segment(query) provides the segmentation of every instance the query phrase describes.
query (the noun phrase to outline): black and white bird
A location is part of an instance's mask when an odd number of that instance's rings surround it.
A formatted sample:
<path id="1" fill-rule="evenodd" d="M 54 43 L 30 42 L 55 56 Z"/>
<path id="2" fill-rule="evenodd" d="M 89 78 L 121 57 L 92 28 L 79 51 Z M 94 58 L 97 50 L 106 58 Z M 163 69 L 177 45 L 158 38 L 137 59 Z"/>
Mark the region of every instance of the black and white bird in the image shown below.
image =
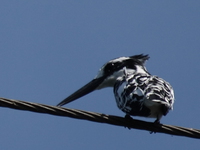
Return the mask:
<path id="1" fill-rule="evenodd" d="M 169 110 L 173 110 L 174 97 L 174 93 L 173 89 L 170 84 L 161 78 L 150 74 L 145 67 L 144 64 L 150 57 L 147 55 L 139 54 L 141 55 L 136 55 L 128 57 L 122 57 L 111 60 L 102 66 L 99 71 L 97 75 L 94 79 L 84 86 L 62 101 L 56 106 L 62 106 L 79 98 L 93 91 L 108 87 L 113 87 L 114 94 L 118 108 L 125 112 L 129 116 L 136 116 L 156 118 L 155 122 L 159 123 L 162 116 L 167 114 Z"/>

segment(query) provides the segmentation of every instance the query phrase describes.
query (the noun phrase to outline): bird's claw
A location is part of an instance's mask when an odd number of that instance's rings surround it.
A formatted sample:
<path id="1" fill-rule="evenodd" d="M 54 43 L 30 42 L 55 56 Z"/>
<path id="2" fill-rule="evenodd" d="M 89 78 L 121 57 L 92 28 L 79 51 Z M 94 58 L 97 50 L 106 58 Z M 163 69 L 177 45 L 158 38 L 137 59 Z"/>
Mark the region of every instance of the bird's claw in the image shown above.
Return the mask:
<path id="1" fill-rule="evenodd" d="M 154 124 L 155 127 L 157 127 L 161 125 L 160 120 L 158 119 L 156 119 L 153 124 Z M 155 131 L 150 131 L 150 134 L 155 133 L 157 132 Z"/>
<path id="2" fill-rule="evenodd" d="M 124 117 L 127 123 L 127 126 L 124 127 L 127 128 L 130 130 L 131 128 L 129 125 L 132 119 L 133 121 L 133 118 L 129 115 L 127 114 L 126 113 L 125 117 Z"/>

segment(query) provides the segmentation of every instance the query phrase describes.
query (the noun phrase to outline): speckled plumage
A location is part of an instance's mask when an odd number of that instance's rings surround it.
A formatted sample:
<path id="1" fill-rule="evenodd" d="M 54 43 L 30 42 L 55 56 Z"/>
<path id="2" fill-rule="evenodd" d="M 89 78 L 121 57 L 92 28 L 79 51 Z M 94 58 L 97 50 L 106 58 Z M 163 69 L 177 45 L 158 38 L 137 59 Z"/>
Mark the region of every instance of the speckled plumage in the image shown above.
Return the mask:
<path id="1" fill-rule="evenodd" d="M 117 105 L 122 111 L 129 115 L 138 116 L 157 118 L 157 122 L 161 119 L 162 115 L 166 115 L 170 109 L 173 109 L 174 97 L 174 93 L 172 88 L 169 83 L 160 78 L 156 76 L 153 76 L 147 73 L 145 74 L 136 73 L 138 74 L 126 75 L 118 78 L 114 86 L 114 93 Z"/>

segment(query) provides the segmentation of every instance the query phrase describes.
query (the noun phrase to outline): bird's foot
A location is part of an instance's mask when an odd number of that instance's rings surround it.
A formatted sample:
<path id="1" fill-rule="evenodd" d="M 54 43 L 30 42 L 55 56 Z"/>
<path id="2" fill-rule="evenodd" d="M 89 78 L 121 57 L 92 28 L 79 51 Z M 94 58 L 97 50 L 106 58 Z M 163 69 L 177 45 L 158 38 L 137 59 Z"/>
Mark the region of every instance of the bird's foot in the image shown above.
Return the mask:
<path id="1" fill-rule="evenodd" d="M 127 128 L 130 130 L 131 128 L 129 125 L 133 119 L 130 115 L 126 114 L 125 117 L 124 117 L 127 123 L 127 126 L 124 127 Z"/>
<path id="2" fill-rule="evenodd" d="M 160 125 L 161 123 L 160 124 L 160 119 L 157 118 L 154 122 L 155 125 Z"/>
<path id="3" fill-rule="evenodd" d="M 157 127 L 161 125 L 160 120 L 161 119 L 156 119 L 153 124 L 154 124 L 155 127 Z M 156 133 L 155 129 L 154 131 L 150 131 L 150 134 L 155 133 Z"/>

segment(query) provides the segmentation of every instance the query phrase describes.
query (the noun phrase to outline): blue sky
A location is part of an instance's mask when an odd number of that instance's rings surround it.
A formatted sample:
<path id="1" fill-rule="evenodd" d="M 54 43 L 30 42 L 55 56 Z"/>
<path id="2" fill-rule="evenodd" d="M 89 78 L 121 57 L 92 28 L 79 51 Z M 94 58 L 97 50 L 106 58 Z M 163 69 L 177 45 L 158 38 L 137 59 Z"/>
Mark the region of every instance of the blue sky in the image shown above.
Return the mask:
<path id="1" fill-rule="evenodd" d="M 200 122 L 198 118 L 200 114 L 199 108 L 200 102 L 198 95 L 200 82 L 199 78 L 200 74 L 199 63 L 200 65 L 200 2 L 192 0 L 156 1 L 137 1 L 101 0 L 103 1 L 91 0 L 61 0 L 57 1 L 49 0 L 17 0 L 2 0 L 0 7 L 0 67 L 1 71 L 0 76 L 0 96 L 2 97 L 27 101 L 51 105 L 55 105 L 79 88 L 95 77 L 99 69 L 103 64 L 111 59 L 122 56 L 128 56 L 142 53 L 150 55 L 150 60 L 146 63 L 148 71 L 152 74 L 160 76 L 170 83 L 174 87 L 176 100 L 174 106 L 174 110 L 169 112 L 167 116 L 162 118 L 162 123 L 200 129 Z M 58 149 L 92 149 L 99 150 L 106 149 L 125 150 L 134 149 L 180 149 L 184 150 L 193 149 L 199 149 L 199 140 L 184 137 L 180 137 L 163 134 L 150 134 L 146 131 L 134 130 L 130 130 L 120 127 L 86 121 L 10 109 L 8 108 L 0 108 L 0 116 L 1 120 L 0 127 L 0 149 L 18 149 L 25 150 L 46 149 L 51 150 Z M 100 91 L 96 91 L 76 101 L 65 106 L 66 107 L 79 109 L 120 116 L 124 116 L 124 113 L 117 108 L 111 87 Z M 154 121 L 154 119 L 149 119 L 136 117 L 134 118 L 150 121 Z"/>

